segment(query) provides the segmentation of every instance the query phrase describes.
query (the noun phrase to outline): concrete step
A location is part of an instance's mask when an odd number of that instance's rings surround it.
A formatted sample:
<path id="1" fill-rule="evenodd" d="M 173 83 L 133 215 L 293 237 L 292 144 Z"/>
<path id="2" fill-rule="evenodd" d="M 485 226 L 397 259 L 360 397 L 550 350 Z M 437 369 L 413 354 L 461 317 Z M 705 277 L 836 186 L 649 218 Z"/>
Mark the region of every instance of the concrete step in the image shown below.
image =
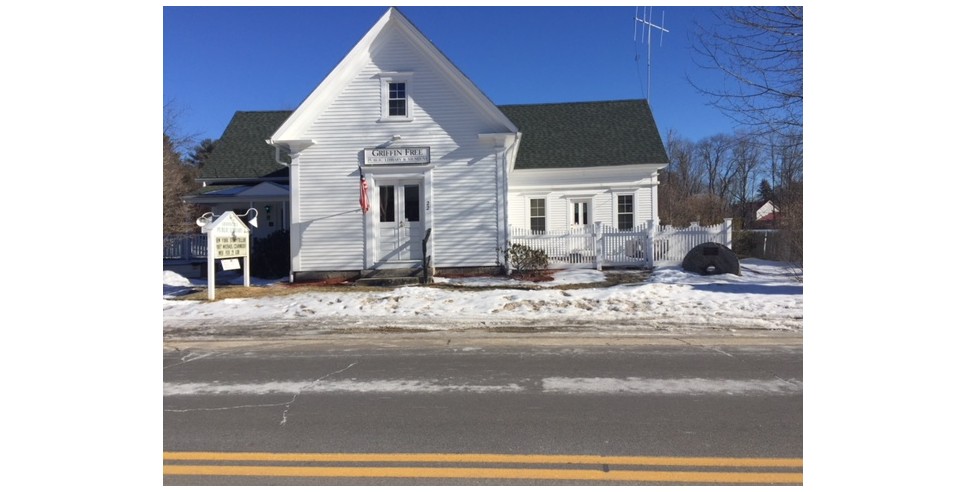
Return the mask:
<path id="1" fill-rule="evenodd" d="M 360 278 L 354 282 L 355 285 L 372 286 L 389 286 L 412 285 L 420 284 L 423 272 L 420 266 L 406 268 L 397 268 L 364 270 L 360 272 Z"/>
<path id="2" fill-rule="evenodd" d="M 420 277 L 413 276 L 397 277 L 379 276 L 377 277 L 365 277 L 357 279 L 354 283 L 354 285 L 367 286 L 391 286 L 412 285 L 416 285 L 420 284 Z"/>
<path id="3" fill-rule="evenodd" d="M 422 272 L 422 267 L 413 267 L 411 268 L 381 269 L 362 270 L 360 276 L 363 278 L 381 278 L 404 277 L 419 277 Z"/>

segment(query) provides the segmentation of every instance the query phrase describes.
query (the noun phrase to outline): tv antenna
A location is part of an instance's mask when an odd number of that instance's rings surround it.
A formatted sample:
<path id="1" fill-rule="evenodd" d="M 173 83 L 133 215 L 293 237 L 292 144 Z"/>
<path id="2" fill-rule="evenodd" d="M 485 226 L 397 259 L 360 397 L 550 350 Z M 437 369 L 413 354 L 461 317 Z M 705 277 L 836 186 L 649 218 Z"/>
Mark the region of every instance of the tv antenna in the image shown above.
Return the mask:
<path id="1" fill-rule="evenodd" d="M 661 25 L 655 24 L 653 18 L 653 7 L 643 7 L 644 16 L 640 18 L 640 7 L 635 7 L 634 30 L 634 42 L 637 42 L 638 23 L 641 25 L 641 42 L 644 43 L 646 37 L 647 49 L 647 85 L 646 98 L 650 101 L 651 62 L 651 33 L 654 28 L 660 31 L 660 37 L 659 46 L 663 46 L 663 33 L 670 31 L 664 27 L 664 13 L 662 10 L 662 16 Z M 639 64 L 639 53 L 635 58 Z M 645 37 L 644 33 L 645 28 L 647 32 Z"/>

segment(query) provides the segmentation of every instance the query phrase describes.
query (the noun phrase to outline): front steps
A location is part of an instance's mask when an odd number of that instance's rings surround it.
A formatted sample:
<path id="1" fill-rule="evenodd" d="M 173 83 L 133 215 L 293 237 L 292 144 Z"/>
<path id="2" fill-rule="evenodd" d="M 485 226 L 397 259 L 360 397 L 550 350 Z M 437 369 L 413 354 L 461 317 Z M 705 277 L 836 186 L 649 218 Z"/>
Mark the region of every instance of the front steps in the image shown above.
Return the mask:
<path id="1" fill-rule="evenodd" d="M 390 286 L 417 285 L 421 283 L 423 270 L 420 266 L 415 268 L 393 269 L 363 270 L 360 277 L 354 281 L 354 285 L 365 286 Z"/>

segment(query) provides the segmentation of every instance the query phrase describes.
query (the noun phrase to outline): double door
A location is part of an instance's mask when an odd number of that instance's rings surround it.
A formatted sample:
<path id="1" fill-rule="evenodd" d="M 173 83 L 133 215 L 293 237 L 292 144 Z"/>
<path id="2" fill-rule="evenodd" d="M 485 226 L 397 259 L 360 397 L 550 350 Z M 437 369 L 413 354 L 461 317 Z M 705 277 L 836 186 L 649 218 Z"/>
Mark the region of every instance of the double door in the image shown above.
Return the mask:
<path id="1" fill-rule="evenodd" d="M 379 202 L 378 247 L 376 254 L 376 264 L 388 267 L 413 265 L 422 261 L 422 248 L 421 243 L 424 231 L 424 217 L 421 205 L 424 201 L 422 184 L 416 181 L 395 181 L 378 185 Z"/>

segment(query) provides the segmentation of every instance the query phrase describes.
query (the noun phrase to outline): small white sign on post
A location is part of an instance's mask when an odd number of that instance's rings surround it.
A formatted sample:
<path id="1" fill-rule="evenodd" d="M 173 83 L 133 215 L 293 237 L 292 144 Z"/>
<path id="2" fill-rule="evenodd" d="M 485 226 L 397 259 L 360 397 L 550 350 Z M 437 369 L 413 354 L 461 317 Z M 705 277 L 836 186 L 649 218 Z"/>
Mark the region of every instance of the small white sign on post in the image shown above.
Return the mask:
<path id="1" fill-rule="evenodd" d="M 245 287 L 250 286 L 250 266 L 249 247 L 250 229 L 232 210 L 224 213 L 212 222 L 202 225 L 202 232 L 207 234 L 208 284 L 208 300 L 215 300 L 215 259 L 221 260 L 226 270 L 234 262 L 234 269 L 238 268 L 237 263 L 239 258 L 244 260 L 243 278 Z"/>

